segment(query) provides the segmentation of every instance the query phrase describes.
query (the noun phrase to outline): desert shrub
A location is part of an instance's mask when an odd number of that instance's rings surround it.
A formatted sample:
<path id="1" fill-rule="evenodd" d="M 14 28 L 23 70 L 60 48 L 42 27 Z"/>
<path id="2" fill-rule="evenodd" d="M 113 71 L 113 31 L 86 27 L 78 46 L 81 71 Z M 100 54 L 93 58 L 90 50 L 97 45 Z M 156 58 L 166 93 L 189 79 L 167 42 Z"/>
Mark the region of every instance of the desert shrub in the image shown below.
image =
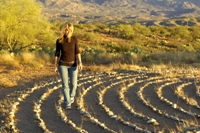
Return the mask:
<path id="1" fill-rule="evenodd" d="M 140 60 L 140 58 L 139 54 L 133 53 L 125 53 L 127 54 L 121 53 L 122 58 L 120 62 L 119 60 L 120 63 L 133 64 L 138 64 Z"/>
<path id="2" fill-rule="evenodd" d="M 10 53 L 6 51 L 1 51 L 0 54 L 1 57 L 0 62 L 1 65 L 16 66 L 20 65 L 19 64 L 19 62 L 16 57 L 13 53 Z"/>
<path id="3" fill-rule="evenodd" d="M 200 64 L 200 53 L 197 53 L 197 59 Z"/>
<path id="4" fill-rule="evenodd" d="M 196 52 L 196 51 L 192 45 L 188 43 L 189 44 L 186 44 L 178 45 L 178 50 L 184 52 Z"/>
<path id="5" fill-rule="evenodd" d="M 108 45 L 110 44 L 106 45 L 109 47 L 108 51 L 109 50 L 108 52 L 113 53 L 126 52 L 130 49 L 129 48 L 128 44 L 124 43 L 111 43 L 113 44 Z"/>
<path id="6" fill-rule="evenodd" d="M 133 48 L 133 46 L 131 42 L 117 42 L 119 43 L 115 42 L 109 42 L 111 43 L 107 43 L 101 44 L 106 47 L 107 51 L 106 49 L 106 52 L 111 53 L 116 53 L 125 52 L 123 53 L 131 52 Z"/>
<path id="7" fill-rule="evenodd" d="M 192 37 L 190 31 L 189 31 L 187 26 L 178 26 L 171 28 L 171 37 L 175 38 L 179 38 L 190 41 L 191 39 L 192 41 Z"/>
<path id="8" fill-rule="evenodd" d="M 100 23 L 94 24 L 97 25 L 95 26 L 103 30 L 107 28 L 108 26 L 104 24 Z"/>
<path id="9" fill-rule="evenodd" d="M 18 57 L 20 61 L 21 64 L 28 65 L 33 67 L 37 67 L 41 66 L 41 64 L 37 58 L 36 54 L 28 52 L 23 52 L 19 54 Z"/>
<path id="10" fill-rule="evenodd" d="M 150 59 L 153 61 L 157 61 L 159 63 L 164 63 L 165 64 L 171 62 L 176 62 L 177 58 L 177 54 L 169 52 L 156 52 L 151 54 L 150 55 Z"/>
<path id="11" fill-rule="evenodd" d="M 145 26 L 140 24 L 141 23 L 137 23 L 133 25 L 133 30 L 135 31 L 135 35 L 136 34 L 149 35 L 151 32 L 149 28 Z"/>
<path id="12" fill-rule="evenodd" d="M 171 32 L 170 28 L 172 27 L 160 26 L 151 26 L 150 28 L 149 26 L 149 30 L 152 31 L 150 32 L 156 35 L 158 35 L 162 37 L 166 37 L 170 36 Z M 151 34 L 150 36 L 152 36 Z"/>
<path id="13" fill-rule="evenodd" d="M 94 42 L 98 35 L 96 33 L 92 32 L 86 32 L 85 34 L 84 32 L 84 37 L 87 41 Z"/>
<path id="14" fill-rule="evenodd" d="M 127 42 L 121 43 L 123 42 L 119 43 L 118 44 L 119 52 L 126 52 L 124 53 L 131 51 L 133 49 L 133 45 L 131 43 Z"/>
<path id="15" fill-rule="evenodd" d="M 200 42 L 196 42 L 193 44 L 193 48 L 197 51 L 195 52 L 200 52 Z"/>
<path id="16" fill-rule="evenodd" d="M 37 56 L 38 62 L 42 64 L 49 64 L 54 63 L 54 58 L 51 57 L 54 57 L 50 55 L 50 54 L 42 52 L 43 53 L 38 53 Z"/>
<path id="17" fill-rule="evenodd" d="M 26 65 L 36 67 L 40 67 L 45 65 L 49 65 L 53 63 L 54 63 L 54 59 L 53 56 L 48 53 L 39 51 L 32 52 L 24 51 L 26 52 L 22 52 L 20 53 L 16 56 L 18 61 L 21 63 L 19 64 Z"/>
<path id="18" fill-rule="evenodd" d="M 20 53 L 20 55 L 22 63 L 28 64 L 34 60 L 36 59 L 36 57 L 33 53 L 27 52 L 22 52 L 24 53 Z"/>
<path id="19" fill-rule="evenodd" d="M 84 36 L 83 31 L 84 30 L 78 28 L 74 29 L 74 33 L 72 34 L 76 35 L 79 39 L 84 39 Z"/>
<path id="20" fill-rule="evenodd" d="M 98 53 L 96 54 L 101 53 L 104 52 L 100 49 L 96 49 L 92 47 L 88 46 L 87 47 L 83 52 L 82 50 L 82 53 L 83 55 L 88 54 L 93 54 Z"/>
<path id="21" fill-rule="evenodd" d="M 93 30 L 96 32 L 100 32 L 104 31 L 108 29 L 108 26 L 104 24 L 100 23 L 95 24 L 96 28 Z"/>
<path id="22" fill-rule="evenodd" d="M 199 59 L 198 61 L 198 54 L 193 52 L 180 52 L 178 56 L 179 56 L 179 62 L 188 64 L 197 63 L 198 63 Z"/>
<path id="23" fill-rule="evenodd" d="M 168 28 L 164 27 L 165 26 L 160 26 L 160 30 L 159 34 L 163 37 L 167 37 L 170 36 L 171 33 L 169 32 Z"/>
<path id="24" fill-rule="evenodd" d="M 166 64 L 172 62 L 170 63 L 177 64 L 187 64 L 198 63 L 199 61 L 198 57 L 199 55 L 198 53 L 186 52 L 178 52 L 174 53 L 170 52 L 157 52 L 150 55 L 150 57 L 151 61 L 157 61 L 158 63 L 162 63 Z"/>
<path id="25" fill-rule="evenodd" d="M 194 40 L 200 39 L 200 27 L 198 26 L 193 26 L 188 29 L 190 30 L 192 34 L 190 35 L 192 36 Z"/>
<path id="26" fill-rule="evenodd" d="M 110 64 L 118 62 L 119 63 L 134 64 L 138 64 L 139 60 L 138 55 L 136 54 L 125 54 L 122 52 L 120 53 L 97 53 L 99 54 L 95 53 L 87 54 L 82 55 L 82 59 L 84 63 L 89 64 Z"/>
<path id="27" fill-rule="evenodd" d="M 99 54 L 95 54 L 95 58 L 94 63 L 97 64 L 109 64 L 115 61 L 116 61 L 117 57 L 116 54 L 109 54 L 105 53 L 101 53 Z"/>
<path id="28" fill-rule="evenodd" d="M 126 39 L 133 39 L 135 34 L 135 33 L 132 26 L 127 24 L 120 24 L 114 27 L 115 33 L 118 37 Z"/>
<path id="29" fill-rule="evenodd" d="M 150 26 L 149 28 L 151 32 L 155 34 L 159 34 L 160 32 L 160 27 L 162 26 Z"/>
<path id="30" fill-rule="evenodd" d="M 79 29 L 84 29 L 85 27 L 85 25 L 83 24 L 74 24 L 74 28 L 76 28 L 76 30 Z"/>
<path id="31" fill-rule="evenodd" d="M 90 29 L 93 30 L 97 27 L 96 24 L 95 24 L 87 23 L 89 24 L 85 24 L 86 29 Z"/>
<path id="32" fill-rule="evenodd" d="M 94 59 L 94 54 L 89 53 L 91 54 L 86 54 L 82 55 L 82 61 L 87 64 L 89 64 L 94 63 L 95 57 Z"/>
<path id="33" fill-rule="evenodd" d="M 65 22 L 63 21 L 64 22 L 60 21 L 53 21 L 52 23 L 51 21 L 52 28 L 53 30 L 57 30 L 57 31 L 61 30 L 61 29 Z"/>

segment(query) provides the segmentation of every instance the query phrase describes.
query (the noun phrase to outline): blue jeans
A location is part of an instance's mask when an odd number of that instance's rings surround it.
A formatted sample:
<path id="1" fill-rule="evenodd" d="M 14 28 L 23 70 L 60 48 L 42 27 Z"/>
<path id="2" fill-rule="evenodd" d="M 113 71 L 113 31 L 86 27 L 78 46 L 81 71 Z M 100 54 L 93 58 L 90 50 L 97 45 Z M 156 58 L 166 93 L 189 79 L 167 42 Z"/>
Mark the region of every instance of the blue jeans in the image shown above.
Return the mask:
<path id="1" fill-rule="evenodd" d="M 73 100 L 76 94 L 77 84 L 78 73 L 78 69 L 77 67 L 63 66 L 58 66 L 58 70 L 60 74 L 62 82 L 62 91 L 64 98 L 64 102 L 66 106 L 71 106 L 71 104 L 70 99 L 73 98 Z"/>

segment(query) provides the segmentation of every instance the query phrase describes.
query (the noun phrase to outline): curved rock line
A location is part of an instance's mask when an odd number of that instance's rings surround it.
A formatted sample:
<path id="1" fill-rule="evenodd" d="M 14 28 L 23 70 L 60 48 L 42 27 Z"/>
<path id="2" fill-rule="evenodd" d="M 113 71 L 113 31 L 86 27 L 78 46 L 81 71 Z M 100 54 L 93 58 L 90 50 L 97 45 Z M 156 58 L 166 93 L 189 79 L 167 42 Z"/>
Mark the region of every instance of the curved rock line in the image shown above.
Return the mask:
<path id="1" fill-rule="evenodd" d="M 65 122 L 67 124 L 71 125 L 71 127 L 75 129 L 77 132 L 82 133 L 88 133 L 88 131 L 86 131 L 86 130 L 82 128 L 77 126 L 73 121 L 68 118 L 63 108 L 62 107 L 62 103 L 64 99 L 63 96 L 60 95 L 60 98 L 58 102 L 57 101 L 56 109 L 58 114 L 61 118 L 61 120 Z M 82 86 L 87 84 L 92 82 L 90 81 L 93 80 L 94 76 L 92 74 L 84 75 L 81 74 L 79 78 L 79 82 L 80 82 L 78 85 L 78 87 L 82 87 Z"/>
<path id="2" fill-rule="evenodd" d="M 199 83 L 200 83 L 199 81 L 196 81 L 195 84 L 196 89 L 195 87 L 196 91 L 196 94 L 199 98 L 200 96 L 200 87 Z"/>
<path id="3" fill-rule="evenodd" d="M 77 126 L 72 120 L 68 119 L 67 115 L 65 114 L 64 110 L 61 105 L 61 104 L 64 99 L 61 95 L 60 98 L 56 107 L 57 112 L 58 114 L 61 118 L 61 120 L 70 125 L 72 126 L 70 127 L 72 127 L 79 133 L 87 133 L 89 132 L 84 129 L 82 129 L 82 128 Z"/>
<path id="4" fill-rule="evenodd" d="M 187 104 L 195 107 L 199 109 L 200 109 L 200 107 L 195 99 L 193 98 L 188 97 L 183 90 L 183 88 L 187 86 L 193 84 L 190 82 L 186 83 L 184 83 L 178 86 L 174 91 L 174 92 L 177 96 L 178 97 L 185 101 Z M 198 115 L 196 114 L 194 113 L 194 115 Z"/>
<path id="5" fill-rule="evenodd" d="M 198 114 L 187 111 L 182 108 L 175 103 L 174 103 L 167 99 L 163 97 L 162 92 L 163 88 L 166 86 L 168 86 L 172 84 L 170 83 L 171 84 L 167 83 L 155 89 L 158 97 L 161 101 L 163 101 L 168 104 L 174 109 L 176 109 L 184 113 L 189 115 L 194 116 L 200 117 L 200 115 L 198 115 Z M 181 87 L 188 85 L 187 84 L 189 83 L 182 85 L 178 86 Z"/>
<path id="6" fill-rule="evenodd" d="M 83 116 L 84 116 L 90 119 L 91 122 L 94 123 L 104 129 L 109 132 L 116 133 L 116 132 L 108 128 L 105 124 L 101 122 L 90 114 L 84 107 L 84 99 L 83 99 L 84 97 L 88 92 L 89 91 L 93 88 L 98 85 L 103 84 L 103 82 L 99 82 L 99 83 L 94 84 L 90 86 L 84 90 L 83 91 L 78 100 L 77 101 L 78 106 L 77 108 Z"/>
<path id="7" fill-rule="evenodd" d="M 76 126 L 76 124 L 72 121 L 68 119 L 67 118 L 67 117 L 63 112 L 61 105 L 61 101 L 64 99 L 61 99 L 60 101 L 59 99 L 58 106 L 56 106 L 57 113 L 60 115 L 62 120 L 66 122 L 79 132 L 87 132 L 87 131 Z M 80 84 L 79 82 L 78 87 L 82 87 L 87 84 L 93 84 L 94 75 L 93 74 L 90 74 L 86 75 L 81 75 L 79 78 L 79 80 Z M 105 75 L 99 75 L 98 79 L 103 79 L 103 76 L 102 78 L 100 77 Z M 48 129 L 46 132 L 50 132 Z M 44 123 L 42 124 L 44 125 Z M 45 129 L 45 128 L 42 128 L 44 129 Z M 82 82 L 83 81 L 85 82 Z M 45 127 L 47 126 L 44 126 Z"/>
<path id="8" fill-rule="evenodd" d="M 57 114 L 61 117 L 62 121 L 63 121 L 68 124 L 74 129 L 78 132 L 87 132 L 87 131 L 77 126 L 72 120 L 68 119 L 69 118 L 65 115 L 61 106 L 61 102 L 63 101 L 63 96 L 62 98 L 61 96 L 62 100 L 61 98 L 58 102 L 58 103 L 57 107 L 55 104 L 55 107 Z M 81 85 L 85 85 L 89 83 L 91 83 L 91 81 L 93 78 L 92 74 L 88 74 L 90 75 L 83 75 L 82 77 L 82 74 L 79 78 L 80 85 L 79 83 L 78 86 L 79 88 Z M 42 127 L 43 130 L 45 130 L 45 132 L 50 132 L 48 128 L 47 130 L 44 122 L 44 120 L 42 123 L 44 127 Z M 41 124 L 39 124 L 40 126 L 41 127 Z M 85 82 L 82 82 L 83 81 Z M 61 86 L 60 87 L 61 89 Z"/>
<path id="9" fill-rule="evenodd" d="M 140 80 L 136 82 L 135 80 L 134 83 L 126 84 L 126 86 L 122 87 L 119 92 L 119 100 L 126 109 L 136 117 L 140 118 L 146 121 L 147 123 L 155 125 L 159 125 L 160 124 L 156 121 L 153 121 L 153 118 L 151 118 L 141 113 L 137 113 L 130 104 L 126 101 L 124 97 L 126 91 L 127 92 L 130 88 L 130 87 L 135 85 L 135 83 L 150 82 L 152 80 L 158 80 L 162 78 L 160 77 L 152 77 L 146 80 Z"/>
<path id="10" fill-rule="evenodd" d="M 94 117 L 87 111 L 86 110 L 85 108 L 84 110 L 84 104 L 83 106 L 84 101 L 83 98 L 88 92 L 89 91 L 96 86 L 97 86 L 104 83 L 105 82 L 109 82 L 107 81 L 97 81 L 98 83 L 92 85 L 85 89 L 84 89 L 79 98 L 77 101 L 78 101 L 78 109 L 79 109 L 81 114 L 90 119 L 91 122 L 96 124 L 98 125 L 104 129 L 110 132 L 116 132 L 108 128 L 105 124 L 100 122 L 99 120 Z M 125 74 L 121 74 L 117 75 L 117 77 L 114 76 L 116 75 L 111 74 L 113 75 L 109 75 L 109 77 L 111 77 L 115 79 L 119 79 L 123 78 L 121 76 Z M 129 78 L 129 75 L 126 74 L 126 77 Z M 106 75 L 108 76 L 105 72 L 104 76 Z M 108 79 L 111 81 L 114 79 Z M 104 79 L 103 77 L 102 79 Z"/>
<path id="11" fill-rule="evenodd" d="M 67 118 L 67 117 L 63 111 L 62 107 L 61 106 L 62 100 L 63 102 L 63 98 L 64 97 L 60 96 L 61 97 L 58 102 L 56 106 L 55 104 L 55 108 L 57 113 L 61 118 L 61 120 L 70 125 L 72 125 L 70 126 L 78 132 L 80 132 L 83 133 L 81 132 L 87 133 L 87 131 L 79 127 L 72 121 L 68 119 Z M 49 97 L 50 93 L 51 93 L 59 88 L 61 88 L 61 85 L 58 87 L 55 86 L 52 90 L 53 91 L 48 91 L 42 95 L 40 99 L 39 100 L 40 106 L 39 106 L 40 108 L 41 104 L 40 102 L 44 101 L 45 97 L 46 99 L 48 95 Z M 85 76 L 87 77 L 82 77 L 82 79 L 79 76 L 79 82 L 83 81 L 82 80 L 86 80 L 86 81 L 79 84 L 78 87 L 82 85 L 82 84 L 86 84 L 89 83 L 89 82 L 92 78 L 92 76 L 88 75 Z M 45 132 L 51 133 L 51 131 L 50 130 L 46 128 L 45 122 L 40 118 L 42 117 L 40 117 L 38 118 L 40 122 L 39 125 L 44 131 Z M 39 113 L 41 111 L 40 109 Z M 36 112 L 38 112 L 37 110 Z"/>
<path id="12" fill-rule="evenodd" d="M 40 99 L 36 102 L 35 103 L 34 109 L 35 115 L 36 120 L 40 123 L 38 123 L 39 127 L 41 127 L 44 132 L 52 133 L 49 129 L 48 130 L 45 124 L 45 123 L 41 117 L 41 112 L 42 110 L 40 108 L 42 104 L 43 101 L 54 91 L 62 87 L 60 86 L 56 86 L 51 89 L 48 89 L 40 98 Z"/>
<path id="13" fill-rule="evenodd" d="M 16 91 L 16 96 L 14 93 L 11 103 L 12 103 L 11 106 L 10 110 L 11 110 L 6 118 L 7 121 L 4 124 L 6 125 L 2 126 L 1 125 L 1 130 L 7 129 L 5 129 L 7 124 L 11 127 L 7 128 L 8 131 L 9 129 L 13 132 L 18 132 L 18 130 L 16 126 L 15 115 L 18 110 L 17 106 L 19 105 L 21 101 L 23 101 L 29 96 L 36 90 L 38 90 L 45 87 L 50 84 L 53 84 L 54 82 L 53 80 L 52 82 L 40 85 L 40 86 L 35 85 L 34 87 L 22 90 L 23 91 Z M 11 94 L 10 94 L 11 96 L 13 95 Z"/>
<path id="14" fill-rule="evenodd" d="M 22 90 L 15 91 L 14 93 L 8 94 L 7 95 L 9 99 L 8 101 L 10 105 L 9 107 L 10 109 L 9 108 L 10 112 L 7 115 L 6 120 L 4 124 L 4 125 L 1 126 L 1 130 L 2 130 L 6 132 L 10 130 L 13 132 L 17 132 L 19 131 L 16 126 L 16 124 L 15 115 L 18 110 L 18 106 L 20 105 L 20 102 L 25 101 L 26 98 L 32 94 L 30 93 L 32 93 L 37 90 L 41 89 L 47 86 L 55 83 L 57 81 L 52 81 L 48 83 L 47 82 L 42 84 L 43 85 L 35 85 L 34 87 Z M 59 83 L 59 80 L 58 81 Z M 7 127 L 8 126 L 10 127 Z"/>
<path id="15" fill-rule="evenodd" d="M 139 98 L 143 101 L 143 105 L 144 104 L 152 109 L 153 111 L 158 113 L 159 114 L 171 119 L 176 121 L 180 123 L 178 124 L 183 124 L 185 120 L 179 118 L 173 115 L 169 115 L 168 113 L 165 113 L 165 111 L 158 109 L 149 103 L 144 97 L 142 92 L 143 92 L 145 88 L 151 84 L 157 83 L 159 82 L 163 82 L 163 80 L 161 80 L 159 81 L 146 83 L 145 85 L 139 88 L 138 94 Z M 174 84 L 180 81 L 176 81 L 176 79 L 173 80 L 175 81 L 170 82 L 172 83 L 167 83 L 164 85 L 169 85 Z M 167 78 L 166 82 L 168 80 Z M 162 87 L 164 86 L 163 84 Z"/>
<path id="16" fill-rule="evenodd" d="M 138 126 L 137 125 L 124 120 L 122 120 L 124 119 L 118 116 L 119 115 L 114 114 L 114 112 L 104 104 L 103 99 L 104 95 L 109 88 L 110 90 L 112 86 L 113 87 L 123 83 L 126 81 L 130 81 L 127 79 L 123 79 L 123 80 L 113 83 L 109 86 L 106 87 L 98 92 L 99 105 L 101 106 L 108 115 L 109 117 L 118 121 L 124 124 L 125 125 L 126 125 L 133 128 L 135 131 L 139 131 L 147 133 L 151 133 L 151 131 L 146 130 Z"/>
<path id="17" fill-rule="evenodd" d="M 184 113 L 192 116 L 196 116 L 198 117 L 200 116 L 196 114 L 191 112 L 187 111 L 180 107 L 176 104 L 170 101 L 162 96 L 162 89 L 166 86 L 168 86 L 174 83 L 172 82 L 173 83 L 168 84 L 170 83 L 167 83 L 155 89 L 158 97 L 161 101 L 163 101 L 168 104 L 174 109 L 176 109 Z M 185 129 L 183 130 L 194 128 L 192 127 L 185 127 Z M 183 85 L 184 86 L 187 84 Z"/>

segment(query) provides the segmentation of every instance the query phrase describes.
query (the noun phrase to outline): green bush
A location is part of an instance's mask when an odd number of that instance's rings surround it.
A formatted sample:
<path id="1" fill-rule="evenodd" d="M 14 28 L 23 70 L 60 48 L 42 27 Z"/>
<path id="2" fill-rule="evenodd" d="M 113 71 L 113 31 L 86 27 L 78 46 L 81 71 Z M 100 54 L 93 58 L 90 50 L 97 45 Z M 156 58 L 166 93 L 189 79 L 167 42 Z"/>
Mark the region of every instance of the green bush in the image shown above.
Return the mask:
<path id="1" fill-rule="evenodd" d="M 113 26 L 115 34 L 119 37 L 121 38 L 128 39 L 133 39 L 135 34 L 135 33 L 132 26 L 127 24 L 120 24 L 118 25 L 114 27 Z"/>
<path id="2" fill-rule="evenodd" d="M 87 32 L 86 33 L 85 32 L 83 36 L 87 41 L 94 42 L 95 41 L 98 35 L 97 33 L 91 32 Z"/>
<path id="3" fill-rule="evenodd" d="M 192 39 L 192 37 L 190 31 L 188 30 L 188 26 L 178 26 L 171 28 L 171 37 L 176 38 L 180 38 L 185 40 L 185 39 L 189 41 L 193 40 Z"/>
<path id="4" fill-rule="evenodd" d="M 52 45 L 56 39 L 55 32 L 53 32 L 51 23 L 41 14 L 42 6 L 41 2 L 40 2 L 33 0 L 8 0 L 10 1 L 5 0 L 1 0 L 0 3 L 0 10 L 1 8 L 0 15 L 1 17 L 0 22 L 1 28 L 0 37 L 1 41 L 0 42 L 1 48 L 7 49 L 11 52 L 14 52 L 22 50 L 30 47 L 33 45 Z"/>

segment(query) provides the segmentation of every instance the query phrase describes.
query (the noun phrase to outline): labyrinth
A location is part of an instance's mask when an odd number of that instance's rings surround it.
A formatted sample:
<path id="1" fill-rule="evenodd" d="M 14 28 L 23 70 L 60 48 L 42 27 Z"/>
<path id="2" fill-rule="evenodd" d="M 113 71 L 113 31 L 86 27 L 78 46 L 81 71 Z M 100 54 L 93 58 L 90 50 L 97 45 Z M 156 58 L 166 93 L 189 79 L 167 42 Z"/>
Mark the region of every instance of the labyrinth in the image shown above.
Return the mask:
<path id="1" fill-rule="evenodd" d="M 129 70 L 120 70 L 108 72 L 88 72 L 84 71 L 79 73 L 77 94 L 71 110 L 65 110 L 63 103 L 63 98 L 61 92 L 61 79 L 57 76 L 53 77 L 43 81 L 39 82 L 32 86 L 26 86 L 23 88 L 18 88 L 5 92 L 5 97 L 0 97 L 0 121 L 0 132 L 5 133 L 9 133 L 13 132 L 20 133 L 101 133 L 175 133 L 196 133 L 200 132 L 200 80 L 199 82 L 200 72 L 196 69 L 168 69 L 162 70 L 146 69 L 137 71 Z"/>

